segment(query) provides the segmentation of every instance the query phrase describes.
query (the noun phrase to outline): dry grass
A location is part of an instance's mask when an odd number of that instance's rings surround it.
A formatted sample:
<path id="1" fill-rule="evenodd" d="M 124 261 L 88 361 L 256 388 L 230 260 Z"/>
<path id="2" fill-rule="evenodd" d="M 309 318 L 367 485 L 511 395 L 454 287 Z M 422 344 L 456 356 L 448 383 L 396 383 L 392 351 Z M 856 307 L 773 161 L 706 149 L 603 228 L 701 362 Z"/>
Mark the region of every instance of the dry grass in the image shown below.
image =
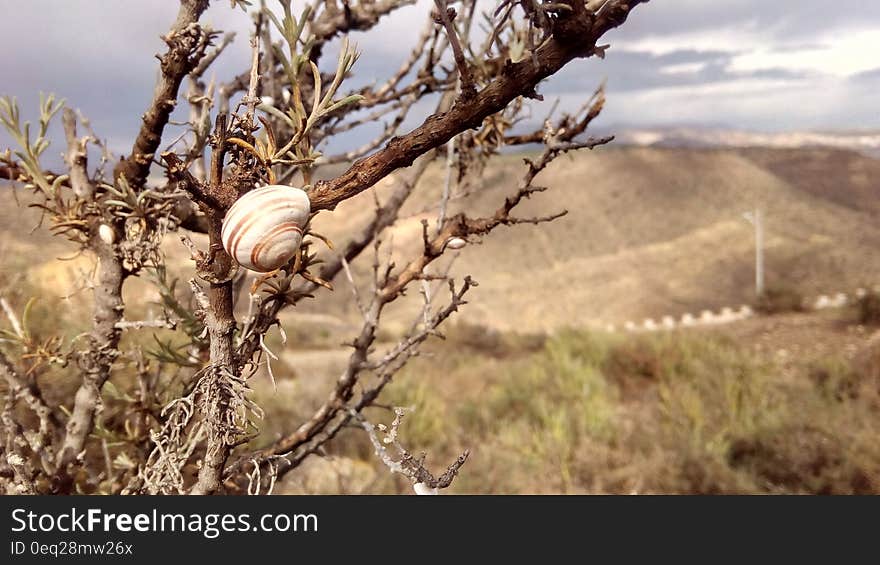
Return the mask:
<path id="1" fill-rule="evenodd" d="M 542 348 L 523 348 L 512 335 L 505 355 L 492 343 L 488 350 L 454 333 L 446 343 L 435 345 L 432 357 L 413 364 L 392 391 L 393 403 L 415 408 L 402 432 L 406 441 L 442 462 L 464 447 L 473 450 L 466 470 L 454 487 L 457 492 L 480 493 L 638 492 L 673 493 L 880 493 L 880 449 L 872 440 L 880 431 L 876 385 L 847 362 L 824 360 L 798 383 L 781 381 L 777 364 L 756 358 L 725 337 L 683 333 L 637 337 L 567 331 L 548 339 Z M 386 480 L 382 491 L 406 487 Z"/>

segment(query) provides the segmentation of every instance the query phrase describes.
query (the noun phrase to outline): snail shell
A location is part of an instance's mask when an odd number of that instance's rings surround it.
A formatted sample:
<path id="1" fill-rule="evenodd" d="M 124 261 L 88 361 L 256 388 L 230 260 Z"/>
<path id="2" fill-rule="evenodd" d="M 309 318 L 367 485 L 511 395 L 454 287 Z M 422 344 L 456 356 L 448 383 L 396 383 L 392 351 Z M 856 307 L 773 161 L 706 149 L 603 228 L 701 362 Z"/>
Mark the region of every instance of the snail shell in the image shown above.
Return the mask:
<path id="1" fill-rule="evenodd" d="M 302 189 L 281 185 L 270 185 L 250 191 L 236 201 L 228 211 L 223 222 L 221 237 L 224 248 L 242 267 L 259 272 L 268 272 L 281 267 L 293 258 L 300 246 L 303 236 L 303 230 L 309 218 L 310 202 L 307 194 Z"/>

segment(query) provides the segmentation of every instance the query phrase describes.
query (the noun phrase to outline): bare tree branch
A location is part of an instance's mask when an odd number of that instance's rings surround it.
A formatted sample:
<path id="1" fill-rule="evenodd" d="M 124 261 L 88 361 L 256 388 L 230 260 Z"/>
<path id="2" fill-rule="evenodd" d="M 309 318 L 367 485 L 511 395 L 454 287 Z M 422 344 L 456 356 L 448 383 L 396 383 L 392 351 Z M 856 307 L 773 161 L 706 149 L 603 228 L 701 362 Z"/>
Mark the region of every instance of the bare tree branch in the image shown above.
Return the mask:
<path id="1" fill-rule="evenodd" d="M 130 185 L 136 188 L 142 187 L 149 173 L 150 166 L 161 141 L 162 134 L 172 111 L 176 107 L 179 87 L 184 77 L 196 68 L 210 43 L 212 34 L 199 26 L 198 20 L 209 4 L 209 0 L 182 0 L 176 21 L 164 39 L 169 48 L 165 55 L 160 58 L 161 73 L 157 83 L 153 99 L 143 118 L 143 122 L 128 157 L 121 159 L 114 170 L 114 180 L 121 175 L 127 179 Z"/>
<path id="2" fill-rule="evenodd" d="M 79 198 L 88 199 L 94 194 L 94 186 L 89 178 L 86 165 L 87 161 L 87 154 L 86 143 L 89 138 L 79 139 L 77 137 L 75 112 L 69 108 L 64 108 L 62 115 L 62 119 L 67 141 L 68 149 L 65 155 L 65 160 L 68 167 L 71 185 L 75 193 Z"/>
<path id="3" fill-rule="evenodd" d="M 29 382 L 17 372 L 14 366 L 4 354 L 0 351 L 0 370 L 7 385 L 9 400 L 14 401 L 18 398 L 23 399 L 24 403 L 37 417 L 40 422 L 35 444 L 40 447 L 39 454 L 43 460 L 45 465 L 50 468 L 54 453 L 53 436 L 60 427 L 60 423 L 51 409 L 44 400 L 40 390 L 34 381 Z"/>
<path id="4" fill-rule="evenodd" d="M 119 354 L 118 347 L 121 331 L 116 325 L 122 318 L 124 307 L 122 296 L 122 287 L 126 274 L 112 244 L 105 243 L 95 233 L 90 243 L 98 257 L 97 283 L 94 289 L 94 326 L 88 337 L 89 348 L 79 353 L 78 364 L 83 374 L 82 383 L 74 396 L 74 406 L 66 427 L 66 435 L 57 456 L 56 464 L 60 473 L 68 465 L 76 461 L 84 449 L 86 438 L 92 429 L 95 412 L 100 404 L 101 388 L 109 377 L 111 366 Z"/>
<path id="5" fill-rule="evenodd" d="M 70 479 L 66 469 L 83 454 L 86 438 L 92 429 L 95 413 L 101 401 L 101 389 L 109 377 L 112 364 L 119 354 L 118 347 L 121 331 L 116 325 L 123 317 L 122 287 L 127 275 L 113 242 L 104 241 L 98 234 L 96 217 L 90 230 L 89 246 L 98 257 L 98 279 L 94 289 L 94 326 L 89 336 L 90 348 L 79 353 L 78 363 L 83 373 L 83 380 L 75 396 L 73 410 L 67 424 L 65 438 L 55 460 L 59 475 L 59 484 L 56 488 L 65 489 Z M 162 132 L 175 105 L 179 86 L 184 76 L 194 69 L 209 45 L 211 34 L 202 30 L 197 21 L 208 4 L 208 0 L 182 0 L 177 19 L 165 39 L 170 49 L 161 60 L 162 70 L 151 105 L 144 117 L 143 124 L 134 144 L 129 158 L 121 160 L 114 171 L 114 179 L 123 175 L 131 187 L 142 187 L 148 173 L 153 155 L 161 140 Z M 69 154 L 76 154 L 76 167 L 85 170 L 85 155 L 79 155 L 80 147 L 78 143 L 69 148 Z M 77 142 L 71 131 L 68 136 L 70 142 Z"/>
<path id="6" fill-rule="evenodd" d="M 459 71 L 461 83 L 461 94 L 463 98 L 469 99 L 476 95 L 476 88 L 472 72 L 466 59 L 458 36 L 458 32 L 453 22 L 457 15 L 454 9 L 448 7 L 447 0 L 435 0 L 435 4 L 437 8 L 437 21 L 445 28 L 449 42 L 452 48 L 455 61 Z"/>
<path id="7" fill-rule="evenodd" d="M 622 24 L 631 9 L 645 0 L 611 0 L 600 17 L 593 20 L 577 2 L 571 3 L 578 6 L 570 15 L 560 16 L 556 33 L 535 52 L 535 56 L 518 62 L 505 64 L 500 76 L 469 100 L 457 102 L 448 112 L 432 115 L 420 126 L 406 135 L 393 139 L 381 150 L 355 163 L 343 174 L 329 181 L 318 182 L 310 195 L 313 210 L 332 209 L 339 203 L 371 187 L 395 169 L 411 165 L 418 155 L 444 144 L 456 134 L 479 126 L 485 117 L 500 111 L 515 98 L 533 91 L 538 82 L 556 72 L 573 59 L 592 55 L 597 40 L 609 30 Z"/>
<path id="8" fill-rule="evenodd" d="M 321 48 L 327 42 L 339 35 L 353 31 L 367 31 L 376 25 L 382 17 L 401 7 L 414 4 L 416 0 L 375 0 L 371 2 L 360 2 L 356 4 L 344 2 L 341 9 L 335 0 L 329 0 L 323 3 L 323 11 L 311 21 L 311 31 L 315 37 L 315 44 L 313 48 L 316 57 L 320 55 Z"/>
<path id="9" fill-rule="evenodd" d="M 401 444 L 398 438 L 399 427 L 406 411 L 401 408 L 394 408 L 395 417 L 389 429 L 380 424 L 379 430 L 388 430 L 382 440 L 378 437 L 377 428 L 359 413 L 353 410 L 349 411 L 351 418 L 358 422 L 368 435 L 378 457 L 392 472 L 401 474 L 409 478 L 412 483 L 417 494 L 437 494 L 437 490 L 449 487 L 460 469 L 468 459 L 469 451 L 463 452 L 447 469 L 440 478 L 436 478 L 424 465 L 425 455 L 416 458 Z M 397 453 L 397 460 L 389 451 L 389 447 L 393 447 Z"/>
<path id="10" fill-rule="evenodd" d="M 451 280 L 449 284 L 452 298 L 449 304 L 432 315 L 424 326 L 416 329 L 405 338 L 407 345 L 377 370 L 375 384 L 363 392 L 359 399 L 349 407 L 349 402 L 354 395 L 354 389 L 363 371 L 367 370 L 369 353 L 375 339 L 381 313 L 386 303 L 378 288 L 367 310 L 361 331 L 352 344 L 353 349 L 346 370 L 340 377 L 328 398 L 307 422 L 303 423 L 295 432 L 276 441 L 268 448 L 243 457 L 230 467 L 226 474 L 227 484 L 234 485 L 247 461 L 255 461 L 258 465 L 270 460 L 277 463 L 277 477 L 282 476 L 300 464 L 302 460 L 336 435 L 351 420 L 351 411 L 358 413 L 370 406 L 392 377 L 416 352 L 416 347 L 427 339 L 439 325 L 466 303 L 462 297 L 476 284 L 468 276 L 459 289 L 455 289 Z"/>

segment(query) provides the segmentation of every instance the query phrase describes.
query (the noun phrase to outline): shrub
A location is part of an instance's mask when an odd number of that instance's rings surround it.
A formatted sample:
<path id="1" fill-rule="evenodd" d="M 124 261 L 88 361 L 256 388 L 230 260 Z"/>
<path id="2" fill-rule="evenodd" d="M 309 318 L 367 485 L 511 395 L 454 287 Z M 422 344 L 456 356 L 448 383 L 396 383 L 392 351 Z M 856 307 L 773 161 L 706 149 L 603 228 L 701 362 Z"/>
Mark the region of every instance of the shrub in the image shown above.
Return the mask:
<path id="1" fill-rule="evenodd" d="M 543 348 L 546 338 L 544 334 L 523 334 L 508 332 L 507 333 L 479 324 L 464 322 L 459 322 L 451 325 L 445 333 L 447 341 L 454 346 L 497 358 L 513 355 L 538 351 Z"/>
<path id="2" fill-rule="evenodd" d="M 870 291 L 858 300 L 857 306 L 858 312 L 859 323 L 865 325 L 880 325 L 880 294 L 874 291 Z"/>
<path id="3" fill-rule="evenodd" d="M 860 396 L 861 376 L 846 359 L 836 356 L 821 359 L 812 365 L 810 372 L 810 376 L 823 397 L 830 400 L 842 401 L 846 399 L 854 399 Z"/>
<path id="4" fill-rule="evenodd" d="M 743 469 L 759 477 L 766 483 L 765 487 L 772 491 L 815 494 L 868 494 L 877 492 L 877 461 L 870 461 L 872 454 L 856 453 L 850 450 L 845 439 L 812 424 L 791 423 L 773 427 L 751 437 L 735 441 L 731 447 L 729 461 L 733 467 Z"/>
<path id="5" fill-rule="evenodd" d="M 676 445 L 687 445 L 695 452 L 725 453 L 731 437 L 748 433 L 761 423 L 775 416 L 766 368 L 735 347 L 715 339 L 682 339 L 669 347 L 677 350 L 678 361 L 663 373 L 659 389 L 661 410 L 669 437 Z"/>
<path id="6" fill-rule="evenodd" d="M 785 286 L 767 288 L 758 299 L 755 305 L 755 309 L 759 312 L 770 315 L 791 312 L 801 312 L 805 310 L 803 295 L 794 288 Z"/>
<path id="7" fill-rule="evenodd" d="M 566 330 L 548 338 L 542 349 L 493 357 L 450 340 L 436 343 L 432 360 L 415 360 L 409 377 L 394 385 L 394 403 L 415 406 L 401 434 L 416 448 L 425 448 L 433 459 L 446 460 L 466 448 L 472 449 L 471 474 L 464 474 L 456 487 L 460 492 L 505 493 L 569 492 L 748 493 L 773 492 L 806 493 L 879 492 L 880 449 L 875 439 L 880 430 L 875 399 L 867 394 L 868 372 L 840 356 L 800 365 L 798 376 L 813 379 L 815 386 L 779 378 L 780 368 L 721 336 L 673 332 L 633 336 Z M 511 343 L 512 335 L 501 333 L 499 343 Z"/>

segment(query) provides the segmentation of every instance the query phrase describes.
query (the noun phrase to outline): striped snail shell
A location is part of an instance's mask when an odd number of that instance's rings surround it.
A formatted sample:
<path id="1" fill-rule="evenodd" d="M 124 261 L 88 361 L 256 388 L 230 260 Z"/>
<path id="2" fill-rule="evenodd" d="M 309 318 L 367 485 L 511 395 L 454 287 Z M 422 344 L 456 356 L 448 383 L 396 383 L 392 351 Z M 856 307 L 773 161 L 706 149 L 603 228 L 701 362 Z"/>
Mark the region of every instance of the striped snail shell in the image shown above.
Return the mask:
<path id="1" fill-rule="evenodd" d="M 270 185 L 250 191 L 236 201 L 226 214 L 222 226 L 221 237 L 224 248 L 242 267 L 259 272 L 270 272 L 283 266 L 293 258 L 300 246 L 303 236 L 303 230 L 309 218 L 310 202 L 307 193 L 298 188 L 281 185 Z"/>

